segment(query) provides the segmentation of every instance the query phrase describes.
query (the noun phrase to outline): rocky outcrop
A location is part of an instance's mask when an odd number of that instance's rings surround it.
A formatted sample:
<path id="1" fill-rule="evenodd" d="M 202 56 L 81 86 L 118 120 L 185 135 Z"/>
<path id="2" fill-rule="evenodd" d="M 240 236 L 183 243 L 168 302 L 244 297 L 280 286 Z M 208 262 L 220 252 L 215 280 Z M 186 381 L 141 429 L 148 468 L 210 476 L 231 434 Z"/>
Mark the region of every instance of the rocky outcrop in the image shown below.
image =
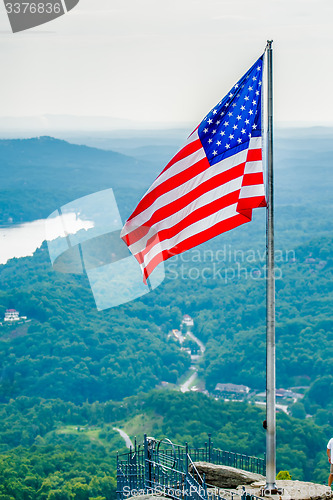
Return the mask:
<path id="1" fill-rule="evenodd" d="M 267 500 L 271 498 L 275 500 L 333 500 L 333 493 L 330 487 L 323 485 L 299 481 L 276 481 L 277 487 L 283 489 L 283 494 L 270 497 L 262 497 L 260 493 L 265 484 L 265 478 L 261 475 L 252 473 L 231 467 L 216 465 L 204 462 L 195 462 L 195 466 L 200 475 L 205 474 L 206 481 L 208 485 L 212 485 L 215 487 L 208 489 L 209 497 L 214 498 L 219 493 L 221 497 L 227 500 L 242 500 L 245 491 L 248 495 L 253 495 L 259 499 Z M 139 495 L 144 491 L 140 490 L 135 493 L 131 492 L 134 496 L 127 500 L 165 500 L 166 497 L 159 496 L 158 494 L 152 495 Z M 190 471 L 194 468 L 190 465 Z"/>
<path id="2" fill-rule="evenodd" d="M 236 488 L 240 485 L 249 485 L 255 482 L 262 481 L 265 479 L 262 475 L 226 466 L 212 464 L 205 462 L 195 462 L 194 465 L 201 476 L 205 474 L 206 483 L 221 488 Z M 190 472 L 192 467 L 190 464 Z"/>
<path id="3" fill-rule="evenodd" d="M 283 500 L 326 500 L 333 499 L 333 493 L 330 487 L 323 485 L 308 482 L 287 480 L 289 481 L 276 481 L 277 487 L 283 489 L 283 496 L 273 497 Z M 260 489 L 266 484 L 264 482 L 253 483 L 250 487 L 246 487 L 246 492 L 258 496 L 260 499 Z"/>

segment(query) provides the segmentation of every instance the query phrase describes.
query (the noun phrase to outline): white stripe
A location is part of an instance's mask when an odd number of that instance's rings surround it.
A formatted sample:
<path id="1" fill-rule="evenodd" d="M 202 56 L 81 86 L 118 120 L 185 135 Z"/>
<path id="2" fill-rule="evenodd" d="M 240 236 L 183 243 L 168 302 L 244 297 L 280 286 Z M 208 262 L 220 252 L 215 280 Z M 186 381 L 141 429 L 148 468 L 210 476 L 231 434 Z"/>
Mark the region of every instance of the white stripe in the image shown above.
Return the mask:
<path id="1" fill-rule="evenodd" d="M 239 199 L 249 198 L 253 197 L 262 196 L 266 193 L 265 192 L 263 184 L 258 184 L 260 185 L 246 186 L 242 187 Z"/>
<path id="2" fill-rule="evenodd" d="M 168 169 L 157 178 L 152 185 L 148 190 L 146 194 L 152 191 L 154 188 L 173 176 L 185 170 L 191 166 L 191 161 L 193 161 L 193 165 L 197 161 L 202 160 L 206 155 L 203 147 L 197 151 L 177 162 Z M 261 149 L 261 137 L 257 137 L 255 138 L 251 138 L 249 144 L 249 148 L 234 155 L 230 158 L 241 156 L 245 153 L 247 156 L 247 152 L 252 149 Z M 197 133 L 194 133 L 195 137 L 194 141 L 199 138 Z M 218 163 L 226 162 L 230 157 Z M 241 160 L 238 162 L 241 163 L 247 159 Z M 199 154 L 198 155 L 197 160 L 195 155 Z"/>
<path id="3" fill-rule="evenodd" d="M 144 226 L 151 217 L 153 213 L 163 206 L 167 205 L 174 200 L 178 199 L 194 189 L 201 184 L 217 175 L 245 162 L 247 154 L 247 150 L 244 151 L 225 159 L 206 169 L 206 170 L 182 185 L 176 187 L 172 190 L 165 193 L 156 199 L 147 209 L 140 213 L 131 220 L 127 221 L 121 233 L 121 237 L 123 237 L 140 226 Z"/>
<path id="4" fill-rule="evenodd" d="M 262 147 L 262 137 L 260 136 L 258 137 L 251 137 L 250 140 L 249 145 L 249 149 L 261 149 Z"/>
<path id="5" fill-rule="evenodd" d="M 158 177 L 151 186 L 146 193 L 147 194 L 152 191 L 158 186 L 172 177 L 192 166 L 206 157 L 205 150 L 201 147 L 199 150 L 178 161 L 167 170 Z"/>
<path id="6" fill-rule="evenodd" d="M 245 174 L 259 173 L 263 173 L 263 164 L 261 160 L 257 161 L 249 162 L 247 162 L 245 168 Z"/>
<path id="7" fill-rule="evenodd" d="M 196 210 L 205 206 L 229 194 L 241 189 L 243 175 L 225 184 L 203 194 L 187 206 L 163 220 L 159 221 L 152 226 L 147 234 L 143 238 L 132 244 L 129 248 L 133 255 L 143 251 L 145 249 L 148 239 L 152 237 L 161 231 L 166 229 L 170 229 Z"/>
<path id="8" fill-rule="evenodd" d="M 237 203 L 232 205 L 228 206 L 213 214 L 192 224 L 173 237 L 158 243 L 145 255 L 144 262 L 146 267 L 153 258 L 164 250 L 171 249 L 190 237 L 200 233 L 212 227 L 218 223 L 240 214 L 236 211 L 237 207 Z"/>

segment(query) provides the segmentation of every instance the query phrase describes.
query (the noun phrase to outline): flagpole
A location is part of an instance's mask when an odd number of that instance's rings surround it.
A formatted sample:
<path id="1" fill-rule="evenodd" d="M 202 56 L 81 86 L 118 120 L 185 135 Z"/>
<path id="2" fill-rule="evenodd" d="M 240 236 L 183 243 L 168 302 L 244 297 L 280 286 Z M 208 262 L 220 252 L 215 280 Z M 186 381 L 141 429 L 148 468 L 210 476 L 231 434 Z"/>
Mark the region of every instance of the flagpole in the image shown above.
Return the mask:
<path id="1" fill-rule="evenodd" d="M 267 51 L 267 77 L 268 81 L 267 90 L 267 110 L 268 118 L 267 141 L 267 214 L 266 237 L 266 270 L 267 274 L 266 281 L 266 390 L 266 421 L 267 425 L 266 444 L 266 483 L 263 494 L 268 495 L 280 493 L 277 488 L 276 483 L 276 386 L 275 363 L 275 269 L 274 260 L 274 199 L 273 176 L 273 59 L 272 40 L 268 40 L 266 49 Z"/>

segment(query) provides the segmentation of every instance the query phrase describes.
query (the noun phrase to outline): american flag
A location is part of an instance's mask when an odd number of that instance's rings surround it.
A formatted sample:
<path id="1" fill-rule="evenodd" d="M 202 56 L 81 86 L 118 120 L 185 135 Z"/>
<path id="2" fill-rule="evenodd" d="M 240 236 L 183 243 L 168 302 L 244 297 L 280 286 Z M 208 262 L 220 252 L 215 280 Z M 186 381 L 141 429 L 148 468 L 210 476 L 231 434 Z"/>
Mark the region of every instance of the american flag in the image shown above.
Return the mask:
<path id="1" fill-rule="evenodd" d="M 252 209 L 266 205 L 263 174 L 262 155 L 261 108 L 263 57 L 262 55 L 223 99 L 213 108 L 189 137 L 186 143 L 167 165 L 148 190 L 122 229 L 121 236 L 140 264 L 145 281 L 159 263 L 196 246 L 224 232 L 252 220 Z"/>

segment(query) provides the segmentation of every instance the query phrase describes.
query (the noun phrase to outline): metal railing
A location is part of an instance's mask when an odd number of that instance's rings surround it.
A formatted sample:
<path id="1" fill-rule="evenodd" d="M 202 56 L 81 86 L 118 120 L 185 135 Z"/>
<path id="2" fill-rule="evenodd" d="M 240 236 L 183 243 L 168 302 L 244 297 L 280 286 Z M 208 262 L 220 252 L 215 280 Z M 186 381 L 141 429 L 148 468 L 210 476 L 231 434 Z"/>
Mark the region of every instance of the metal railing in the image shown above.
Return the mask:
<path id="1" fill-rule="evenodd" d="M 138 445 L 135 439 L 135 445 L 129 452 L 122 455 L 117 455 L 117 500 L 125 500 L 135 495 L 153 493 L 179 500 L 226 500 L 225 495 L 230 500 L 257 500 L 257 497 L 243 493 L 233 493 L 207 484 L 205 476 L 198 471 L 195 462 L 204 461 L 219 465 L 227 465 L 258 473 L 265 474 L 265 463 L 263 459 L 225 451 L 213 448 L 211 436 L 203 448 L 190 448 L 186 446 L 176 445 L 167 439 L 159 441 L 145 436 L 143 445 Z"/>

